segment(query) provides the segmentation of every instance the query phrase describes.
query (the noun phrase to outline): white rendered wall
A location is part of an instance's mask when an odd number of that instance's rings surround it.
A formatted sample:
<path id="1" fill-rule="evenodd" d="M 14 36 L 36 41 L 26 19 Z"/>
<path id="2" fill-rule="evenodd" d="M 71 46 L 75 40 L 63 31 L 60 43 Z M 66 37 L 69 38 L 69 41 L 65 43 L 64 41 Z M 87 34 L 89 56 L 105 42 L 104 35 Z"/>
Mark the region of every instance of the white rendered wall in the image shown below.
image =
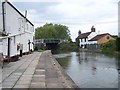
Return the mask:
<path id="1" fill-rule="evenodd" d="M 28 41 L 29 39 L 31 43 L 32 41 L 33 43 L 33 36 L 34 26 L 33 26 L 27 21 L 26 21 L 24 17 L 19 14 L 16 10 L 7 3 L 6 2 L 5 12 L 6 10 L 5 14 L 6 12 L 5 19 L 6 21 L 5 22 L 6 26 L 5 24 L 6 28 L 6 32 L 9 33 L 8 37 L 11 38 L 10 43 L 10 56 L 13 56 L 17 54 L 20 54 L 20 50 L 17 50 L 17 45 L 18 43 L 23 44 L 23 53 L 26 52 L 30 51 L 29 50 Z M 6 55 L 7 55 L 8 49 L 8 38 L 4 38 L 3 41 L 3 48 L 2 46 L 3 50 L 3 54 Z M 33 50 L 33 47 L 32 42 L 30 45 L 31 48 L 29 48 Z"/>
<path id="2" fill-rule="evenodd" d="M 92 32 L 88 37 L 88 41 L 89 40 L 96 36 L 98 34 L 96 32 Z"/>

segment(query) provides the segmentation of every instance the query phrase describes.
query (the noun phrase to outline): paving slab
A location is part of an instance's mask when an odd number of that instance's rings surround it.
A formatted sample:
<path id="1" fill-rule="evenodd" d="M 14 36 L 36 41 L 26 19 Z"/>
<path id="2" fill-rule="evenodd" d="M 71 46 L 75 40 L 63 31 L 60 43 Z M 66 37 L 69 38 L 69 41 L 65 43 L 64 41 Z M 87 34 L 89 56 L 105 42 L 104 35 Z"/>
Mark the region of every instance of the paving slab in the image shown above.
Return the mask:
<path id="1" fill-rule="evenodd" d="M 30 85 L 31 81 L 32 80 L 21 80 L 17 81 L 16 85 Z"/>
<path id="2" fill-rule="evenodd" d="M 32 82 L 45 82 L 45 75 L 34 75 L 32 79 Z"/>
<path id="3" fill-rule="evenodd" d="M 36 69 L 34 74 L 37 75 L 45 75 L 45 70 L 43 69 Z"/>
<path id="4" fill-rule="evenodd" d="M 25 88 L 29 88 L 29 85 L 26 84 L 22 85 L 24 84 L 20 85 L 17 85 L 17 84 L 12 88 L 20 89 L 18 88 L 23 88 L 21 89 Z"/>
<path id="5" fill-rule="evenodd" d="M 30 88 L 46 88 L 45 82 L 32 82 L 30 86 Z"/>
<path id="6" fill-rule="evenodd" d="M 11 62 L 10 64 L 4 66 L 3 70 L 2 75 L 3 76 L 0 84 L 2 87 L 3 88 L 8 88 L 7 90 L 9 89 L 9 88 L 15 90 L 13 89 L 21 88 L 26 90 L 30 89 L 28 90 L 43 88 L 64 88 L 73 87 L 71 86 L 66 86 L 69 84 L 64 80 L 68 80 L 68 78 L 64 78 L 64 77 L 61 72 L 61 71 L 57 65 L 57 64 L 54 60 L 50 51 L 44 51 L 46 52 L 38 53 L 40 52 L 35 52 L 32 54 L 21 57 L 19 61 L 15 62 Z"/>

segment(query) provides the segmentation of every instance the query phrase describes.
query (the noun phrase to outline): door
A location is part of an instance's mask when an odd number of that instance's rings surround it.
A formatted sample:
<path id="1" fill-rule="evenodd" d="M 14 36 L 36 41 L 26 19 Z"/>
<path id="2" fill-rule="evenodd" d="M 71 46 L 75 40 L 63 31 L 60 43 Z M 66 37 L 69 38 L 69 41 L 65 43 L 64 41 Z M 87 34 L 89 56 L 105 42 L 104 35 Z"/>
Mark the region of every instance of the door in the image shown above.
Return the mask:
<path id="1" fill-rule="evenodd" d="M 10 40 L 12 39 L 8 38 L 8 55 L 10 58 Z"/>

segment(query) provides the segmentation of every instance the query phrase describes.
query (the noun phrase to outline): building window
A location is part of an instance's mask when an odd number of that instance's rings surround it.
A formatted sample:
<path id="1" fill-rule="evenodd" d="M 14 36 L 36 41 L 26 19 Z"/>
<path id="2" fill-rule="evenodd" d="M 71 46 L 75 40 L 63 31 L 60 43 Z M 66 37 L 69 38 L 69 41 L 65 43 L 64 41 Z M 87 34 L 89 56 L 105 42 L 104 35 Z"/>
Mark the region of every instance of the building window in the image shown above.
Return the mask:
<path id="1" fill-rule="evenodd" d="M 22 19 L 22 28 L 24 28 L 24 21 Z"/>
<path id="2" fill-rule="evenodd" d="M 85 37 L 85 43 L 86 41 L 87 37 L 86 39 Z"/>
<path id="3" fill-rule="evenodd" d="M 109 41 L 110 37 L 109 36 L 106 37 Z"/>
<path id="4" fill-rule="evenodd" d="M 28 29 L 28 23 L 27 25 L 27 31 Z"/>
<path id="5" fill-rule="evenodd" d="M 20 32 L 21 28 L 21 19 L 18 19 L 19 27 L 18 29 Z"/>

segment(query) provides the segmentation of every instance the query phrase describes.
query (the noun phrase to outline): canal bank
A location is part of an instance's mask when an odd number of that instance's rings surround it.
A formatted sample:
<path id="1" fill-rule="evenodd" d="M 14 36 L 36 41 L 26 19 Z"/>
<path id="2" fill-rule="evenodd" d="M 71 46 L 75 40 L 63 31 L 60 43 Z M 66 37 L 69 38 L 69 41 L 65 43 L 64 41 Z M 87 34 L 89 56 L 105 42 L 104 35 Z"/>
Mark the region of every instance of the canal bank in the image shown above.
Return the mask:
<path id="1" fill-rule="evenodd" d="M 64 71 L 60 65 L 58 64 L 56 60 L 51 53 L 51 51 L 45 51 L 45 52 L 38 53 L 40 52 L 35 52 L 32 54 L 23 56 L 19 61 L 9 63 L 8 65 L 5 65 L 2 71 L 2 82 L 1 80 L 0 86 L 2 86 L 2 88 L 8 88 L 12 89 L 17 88 L 24 88 L 28 89 L 33 88 L 78 88 L 78 87 L 72 80 Z"/>

